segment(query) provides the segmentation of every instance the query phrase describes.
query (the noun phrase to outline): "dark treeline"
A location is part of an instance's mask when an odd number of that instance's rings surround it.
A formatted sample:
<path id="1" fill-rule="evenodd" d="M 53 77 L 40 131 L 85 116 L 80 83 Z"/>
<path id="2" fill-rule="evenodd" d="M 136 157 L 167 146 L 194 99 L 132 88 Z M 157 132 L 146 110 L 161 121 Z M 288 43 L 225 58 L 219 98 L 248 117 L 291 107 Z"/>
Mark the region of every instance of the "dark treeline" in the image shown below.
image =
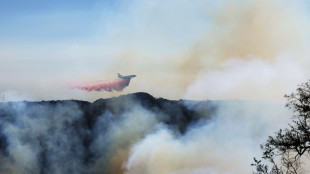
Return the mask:
<path id="1" fill-rule="evenodd" d="M 174 130 L 176 135 L 181 135 L 186 132 L 189 125 L 201 119 L 208 120 L 210 113 L 216 111 L 216 105 L 212 104 L 212 101 L 191 101 L 185 100 L 173 101 L 160 98 L 156 98 L 146 93 L 135 93 L 118 97 L 107 99 L 100 99 L 92 103 L 84 101 L 69 100 L 63 101 L 52 101 L 30 102 L 25 101 L 0 103 L 0 173 L 29 173 L 33 174 L 38 173 L 42 174 L 49 173 L 122 173 L 121 162 L 115 162 L 113 153 L 122 149 L 128 150 L 133 143 L 144 136 L 153 129 L 155 125 L 150 123 L 150 129 L 134 133 L 136 135 L 134 138 L 128 137 L 128 140 L 117 140 L 111 130 L 118 124 L 127 119 L 137 114 L 141 114 L 150 115 L 148 119 L 156 119 L 156 122 L 169 127 Z M 136 127 L 143 126 L 144 123 L 138 120 L 131 126 Z M 118 131 L 122 131 L 122 126 L 118 126 L 120 127 Z"/>

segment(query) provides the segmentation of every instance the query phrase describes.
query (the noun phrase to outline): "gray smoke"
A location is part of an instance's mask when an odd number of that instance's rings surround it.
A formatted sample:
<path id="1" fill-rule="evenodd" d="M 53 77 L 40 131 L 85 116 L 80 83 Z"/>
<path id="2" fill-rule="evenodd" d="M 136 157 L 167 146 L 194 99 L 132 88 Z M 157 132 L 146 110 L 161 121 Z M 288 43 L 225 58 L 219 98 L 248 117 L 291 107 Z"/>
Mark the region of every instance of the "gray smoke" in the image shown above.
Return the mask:
<path id="1" fill-rule="evenodd" d="M 117 100 L 109 99 L 93 103 L 70 101 L 46 102 L 33 103 L 21 102 L 4 103 L 0 104 L 0 174 L 60 174 L 64 173 L 87 174 L 97 174 L 101 173 L 116 174 L 164 174 L 173 173 L 177 174 L 224 173 L 251 173 L 251 164 L 253 156 L 259 156 L 260 152 L 259 146 L 266 138 L 280 127 L 286 127 L 290 113 L 280 103 L 271 103 L 244 101 L 220 101 L 206 102 L 184 101 L 168 101 L 161 99 L 154 99 L 152 105 L 144 104 L 150 102 L 145 99 L 133 99 L 129 97 Z M 84 109 L 90 105 L 94 106 L 90 110 Z M 187 118 L 186 112 L 191 113 L 191 118 Z M 198 115 L 193 112 L 198 111 Z"/>
<path id="2" fill-rule="evenodd" d="M 6 160 L 10 165 L 8 171 L 1 173 L 57 173 L 80 173 L 85 169 L 83 161 L 85 154 L 82 138 L 87 132 L 72 125 L 80 123 L 82 117 L 81 112 L 75 104 L 70 102 L 65 104 L 57 104 L 53 106 L 47 105 L 37 105 L 34 107 L 26 107 L 24 102 L 7 104 L 10 105 L 2 109 L 8 109 L 3 113 L 8 115 L 0 120 L 3 135 L 6 137 L 7 144 L 6 153 L 8 154 Z"/>

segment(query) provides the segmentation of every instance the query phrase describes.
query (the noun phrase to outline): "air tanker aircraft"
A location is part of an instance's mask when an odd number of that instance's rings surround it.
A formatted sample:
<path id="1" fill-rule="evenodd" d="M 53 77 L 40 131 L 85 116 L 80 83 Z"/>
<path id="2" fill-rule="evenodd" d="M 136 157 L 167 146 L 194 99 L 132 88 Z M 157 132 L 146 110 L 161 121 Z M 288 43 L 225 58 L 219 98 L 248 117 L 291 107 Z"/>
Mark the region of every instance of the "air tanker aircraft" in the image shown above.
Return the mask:
<path id="1" fill-rule="evenodd" d="M 115 91 L 121 91 L 126 87 L 129 85 L 131 78 L 136 77 L 136 75 L 132 75 L 122 76 L 122 75 L 118 73 L 118 78 L 120 79 L 106 80 L 102 80 L 85 83 L 71 83 L 69 84 L 69 88 L 73 89 L 77 89 L 89 91 L 102 91 L 102 90 L 110 92 Z"/>
<path id="2" fill-rule="evenodd" d="M 129 79 L 129 80 L 134 77 L 136 77 L 136 75 L 133 75 L 123 76 L 118 73 L 118 78 L 123 79 Z"/>

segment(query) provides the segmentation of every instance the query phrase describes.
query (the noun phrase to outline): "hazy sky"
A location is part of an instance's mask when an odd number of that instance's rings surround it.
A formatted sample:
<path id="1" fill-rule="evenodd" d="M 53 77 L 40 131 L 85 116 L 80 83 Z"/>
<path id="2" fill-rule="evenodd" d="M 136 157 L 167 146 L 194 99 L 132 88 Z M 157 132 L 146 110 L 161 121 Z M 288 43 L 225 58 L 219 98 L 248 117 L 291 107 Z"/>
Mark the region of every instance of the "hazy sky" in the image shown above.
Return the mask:
<path id="1" fill-rule="evenodd" d="M 0 92 L 6 94 L 8 100 L 21 99 L 41 100 L 60 99 L 73 99 L 93 100 L 103 97 L 108 97 L 135 92 L 144 91 L 156 96 L 172 99 L 186 98 L 191 99 L 244 99 L 267 100 L 282 100 L 284 94 L 294 91 L 298 84 L 306 81 L 310 78 L 309 42 L 309 4 L 305 1 L 271 0 L 243 0 L 235 1 L 223 0 L 219 1 L 207 0 L 192 1 L 188 0 L 151 0 L 147 1 L 139 0 L 128 1 L 124 0 L 87 0 L 48 1 L 30 0 L 26 1 L 18 0 L 0 0 Z M 66 83 L 73 80 L 86 81 L 116 78 L 118 72 L 125 75 L 130 74 L 137 74 L 137 78 L 132 79 L 131 84 L 121 92 L 89 92 L 67 89 Z"/>

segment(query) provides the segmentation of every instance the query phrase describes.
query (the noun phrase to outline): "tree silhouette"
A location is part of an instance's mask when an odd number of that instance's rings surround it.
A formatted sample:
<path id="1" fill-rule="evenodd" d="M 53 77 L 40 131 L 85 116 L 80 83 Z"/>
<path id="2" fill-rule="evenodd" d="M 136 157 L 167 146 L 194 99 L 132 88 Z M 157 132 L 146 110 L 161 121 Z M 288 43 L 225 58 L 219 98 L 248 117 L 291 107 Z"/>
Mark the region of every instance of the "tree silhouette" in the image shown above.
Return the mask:
<path id="1" fill-rule="evenodd" d="M 283 130 L 281 129 L 273 136 L 269 136 L 268 141 L 260 146 L 263 151 L 263 159 L 268 161 L 268 164 L 263 164 L 261 161 L 254 158 L 254 164 L 251 165 L 255 167 L 253 174 L 294 174 L 307 172 L 302 168 L 305 160 L 310 157 L 310 81 L 309 81 L 298 86 L 296 92 L 289 95 L 284 95 L 287 100 L 286 106 L 293 111 L 292 122 L 289 126 L 290 127 Z"/>

